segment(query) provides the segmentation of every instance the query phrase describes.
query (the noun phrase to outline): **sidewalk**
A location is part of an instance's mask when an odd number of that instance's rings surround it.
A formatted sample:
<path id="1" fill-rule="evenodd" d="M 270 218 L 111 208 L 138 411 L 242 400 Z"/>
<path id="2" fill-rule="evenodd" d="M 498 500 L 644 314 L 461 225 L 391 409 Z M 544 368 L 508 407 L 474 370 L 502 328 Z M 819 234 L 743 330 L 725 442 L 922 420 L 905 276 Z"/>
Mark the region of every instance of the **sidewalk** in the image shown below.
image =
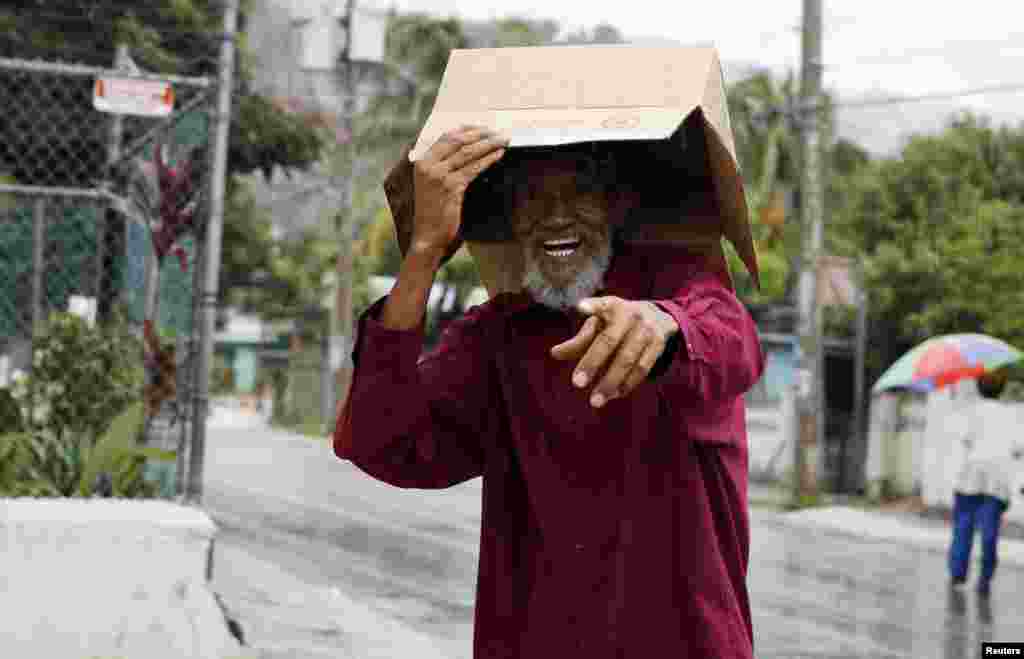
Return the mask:
<path id="1" fill-rule="evenodd" d="M 947 552 L 951 538 L 951 530 L 947 521 L 937 516 L 896 509 L 866 509 L 841 505 L 828 505 L 795 511 L 774 513 L 783 524 L 805 528 L 816 528 L 859 538 L 908 545 L 943 554 Z M 1017 529 L 1009 529 L 1000 536 L 999 557 L 1001 565 L 1024 568 L 1024 540 L 1018 539 Z M 775 502 L 781 505 L 788 501 L 788 493 L 779 488 L 751 483 L 749 499 L 763 505 Z"/>

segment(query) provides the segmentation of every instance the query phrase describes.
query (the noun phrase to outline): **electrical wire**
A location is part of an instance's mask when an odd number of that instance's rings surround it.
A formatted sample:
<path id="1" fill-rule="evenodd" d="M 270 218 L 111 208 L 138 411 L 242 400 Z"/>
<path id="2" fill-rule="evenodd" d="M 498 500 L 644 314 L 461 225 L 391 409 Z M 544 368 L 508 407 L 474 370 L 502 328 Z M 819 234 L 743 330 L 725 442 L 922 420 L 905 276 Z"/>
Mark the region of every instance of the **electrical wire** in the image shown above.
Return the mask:
<path id="1" fill-rule="evenodd" d="M 1024 92 L 1024 83 L 1005 83 L 947 92 L 938 92 L 909 96 L 898 96 L 876 99 L 846 100 L 833 103 L 832 108 L 839 109 L 873 107 L 940 100 L 948 100 L 984 94 Z"/>
<path id="2" fill-rule="evenodd" d="M 995 41 L 960 41 L 948 42 L 941 46 L 937 46 L 903 49 L 898 52 L 889 52 L 869 54 L 859 54 L 855 56 L 825 63 L 825 71 L 834 71 L 846 69 L 863 64 L 878 65 L 896 65 L 909 63 L 917 59 L 924 59 L 941 56 L 948 56 L 952 50 L 969 48 L 973 49 L 976 56 L 978 50 L 983 50 L 988 54 L 998 55 L 1001 49 L 1019 49 L 1024 42 L 1024 38 L 1019 37 Z"/>

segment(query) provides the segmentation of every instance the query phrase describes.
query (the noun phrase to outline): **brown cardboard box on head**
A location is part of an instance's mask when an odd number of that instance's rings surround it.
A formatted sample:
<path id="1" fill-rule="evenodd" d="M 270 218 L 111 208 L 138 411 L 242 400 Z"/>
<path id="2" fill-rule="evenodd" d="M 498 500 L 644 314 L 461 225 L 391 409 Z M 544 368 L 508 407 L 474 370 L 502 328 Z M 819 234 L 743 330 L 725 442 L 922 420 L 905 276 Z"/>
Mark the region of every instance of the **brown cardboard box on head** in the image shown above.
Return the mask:
<path id="1" fill-rule="evenodd" d="M 730 125 L 721 67 L 716 51 L 710 47 L 644 47 L 604 45 L 452 50 L 433 110 L 418 138 L 387 177 L 384 185 L 403 254 L 409 243 L 413 222 L 413 164 L 443 133 L 463 125 L 483 125 L 510 138 L 509 153 L 469 187 L 464 205 L 461 235 L 476 262 L 489 295 L 520 290 L 523 269 L 519 245 L 512 241 L 494 190 L 500 186 L 505 163 L 513 154 L 541 149 L 592 148 L 595 154 L 611 154 L 616 164 L 616 186 L 626 189 L 640 202 L 623 226 L 627 240 L 671 242 L 706 253 L 719 267 L 726 268 L 720 240 L 723 236 L 731 242 L 756 282 L 760 281 L 746 203 Z"/>

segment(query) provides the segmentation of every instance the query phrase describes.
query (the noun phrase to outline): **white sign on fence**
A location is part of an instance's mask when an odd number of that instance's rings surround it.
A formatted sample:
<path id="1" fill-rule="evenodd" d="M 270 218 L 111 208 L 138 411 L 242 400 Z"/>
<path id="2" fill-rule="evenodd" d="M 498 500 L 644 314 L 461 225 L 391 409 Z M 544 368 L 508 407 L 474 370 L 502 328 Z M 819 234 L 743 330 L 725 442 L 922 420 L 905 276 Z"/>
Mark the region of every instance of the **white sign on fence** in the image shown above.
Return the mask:
<path id="1" fill-rule="evenodd" d="M 153 117 L 166 117 L 172 113 L 174 106 L 174 90 L 169 82 L 113 77 L 101 77 L 96 80 L 94 87 L 93 105 L 95 109 L 102 112 Z"/>

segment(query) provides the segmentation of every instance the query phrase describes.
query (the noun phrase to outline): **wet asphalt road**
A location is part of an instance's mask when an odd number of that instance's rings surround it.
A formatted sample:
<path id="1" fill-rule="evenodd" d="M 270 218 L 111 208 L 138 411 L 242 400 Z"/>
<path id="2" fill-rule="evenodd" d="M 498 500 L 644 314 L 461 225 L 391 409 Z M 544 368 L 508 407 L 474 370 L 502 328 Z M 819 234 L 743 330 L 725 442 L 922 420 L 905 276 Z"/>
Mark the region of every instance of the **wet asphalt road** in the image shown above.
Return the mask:
<path id="1" fill-rule="evenodd" d="M 444 657 L 469 659 L 479 522 L 479 481 L 440 492 L 405 491 L 374 482 L 347 463 L 336 460 L 326 443 L 253 427 L 235 426 L 211 427 L 204 503 L 221 526 L 217 561 L 224 563 L 240 552 L 278 566 L 303 583 L 336 589 L 383 615 L 435 640 Z M 749 584 L 754 614 L 756 656 L 762 659 L 826 658 L 972 658 L 979 655 L 982 640 L 1024 641 L 1024 570 L 1001 566 L 990 601 L 981 600 L 969 589 L 961 595 L 948 592 L 942 554 L 897 544 L 869 541 L 785 524 L 783 516 L 766 510 L 754 510 Z M 249 586 L 238 578 L 219 587 L 229 607 L 246 610 L 241 622 L 260 645 L 277 648 L 263 657 L 359 656 L 340 653 L 345 646 L 343 632 L 327 633 L 294 621 L 282 640 L 268 637 L 283 633 L 265 622 L 288 593 L 262 593 L 260 602 L 242 602 Z"/>

